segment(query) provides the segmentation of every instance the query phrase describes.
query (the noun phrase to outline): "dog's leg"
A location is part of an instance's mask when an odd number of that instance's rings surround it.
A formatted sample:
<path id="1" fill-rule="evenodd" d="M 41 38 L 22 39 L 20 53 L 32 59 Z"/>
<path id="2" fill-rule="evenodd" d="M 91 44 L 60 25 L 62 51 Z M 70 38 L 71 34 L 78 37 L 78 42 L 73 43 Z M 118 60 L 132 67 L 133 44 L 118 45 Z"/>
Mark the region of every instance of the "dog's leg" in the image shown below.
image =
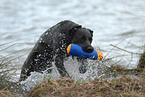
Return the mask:
<path id="1" fill-rule="evenodd" d="M 51 62 L 52 64 L 52 58 L 53 56 L 51 48 L 46 45 L 47 44 L 37 43 L 32 50 L 28 57 L 24 63 L 23 67 L 22 68 L 20 77 L 19 81 L 25 81 L 23 80 L 27 79 L 27 77 L 31 75 L 31 72 L 37 71 L 35 72 L 39 72 L 43 73 L 41 72 L 45 70 L 48 68 L 47 72 L 48 71 L 50 74 L 52 65 Z"/>
<path id="2" fill-rule="evenodd" d="M 81 66 L 80 64 L 79 71 L 81 74 L 84 74 L 87 70 L 88 65 L 87 67 L 88 64 L 87 59 L 83 58 L 78 58 L 78 62 L 80 62 Z"/>
<path id="3" fill-rule="evenodd" d="M 63 62 L 64 62 L 64 59 L 62 55 L 57 55 L 55 59 L 55 64 L 59 73 L 62 77 L 66 77 L 64 76 L 69 77 L 69 75 L 65 69 Z"/>
<path id="4" fill-rule="evenodd" d="M 52 48 L 46 48 L 44 51 L 44 52 L 39 53 L 36 57 L 34 61 L 35 67 L 34 66 L 34 71 L 38 72 L 43 73 L 43 71 L 47 70 L 47 73 L 51 73 L 52 69 L 51 66 L 52 68 L 53 54 L 51 50 L 50 49 Z"/>
<path id="5" fill-rule="evenodd" d="M 31 75 L 30 73 L 34 71 L 34 59 L 37 54 L 38 56 L 38 51 L 35 51 L 34 48 L 33 49 L 27 58 L 23 65 L 21 69 L 21 73 L 20 76 L 19 81 L 23 81 L 27 79 L 27 77 Z"/>

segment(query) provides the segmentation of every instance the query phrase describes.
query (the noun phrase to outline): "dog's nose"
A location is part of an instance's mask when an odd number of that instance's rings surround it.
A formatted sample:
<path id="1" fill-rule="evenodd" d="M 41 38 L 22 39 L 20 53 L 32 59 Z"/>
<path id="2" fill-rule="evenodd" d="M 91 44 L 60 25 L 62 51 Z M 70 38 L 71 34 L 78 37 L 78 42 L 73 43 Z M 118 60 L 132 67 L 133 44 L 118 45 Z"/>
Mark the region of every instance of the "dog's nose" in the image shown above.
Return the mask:
<path id="1" fill-rule="evenodd" d="M 87 46 L 87 53 L 89 53 L 93 52 L 94 48 L 93 50 L 93 47 L 89 46 L 88 48 Z"/>
<path id="2" fill-rule="evenodd" d="M 94 48 L 91 46 L 87 46 L 83 47 L 83 49 L 86 53 L 90 53 L 93 52 Z"/>

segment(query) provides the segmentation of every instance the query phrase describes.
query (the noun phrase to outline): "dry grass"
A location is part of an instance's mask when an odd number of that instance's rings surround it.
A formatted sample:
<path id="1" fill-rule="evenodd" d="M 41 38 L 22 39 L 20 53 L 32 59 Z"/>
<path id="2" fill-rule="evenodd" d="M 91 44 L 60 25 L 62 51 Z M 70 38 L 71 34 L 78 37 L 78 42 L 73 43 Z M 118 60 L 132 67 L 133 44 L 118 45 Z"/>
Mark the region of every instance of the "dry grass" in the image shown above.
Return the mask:
<path id="1" fill-rule="evenodd" d="M 139 60 L 138 68 L 140 69 L 144 69 L 145 67 L 145 50 L 144 52 L 141 56 Z"/>
<path id="2" fill-rule="evenodd" d="M 145 78 L 140 78 L 136 79 L 124 76 L 121 76 L 120 78 L 110 81 L 109 80 L 105 80 L 101 81 L 97 79 L 97 78 L 91 81 L 87 82 L 80 83 L 70 79 L 65 78 L 56 80 L 51 79 L 47 80 L 44 80 L 43 83 L 40 84 L 30 91 L 29 97 L 54 97 L 52 96 L 59 97 L 94 97 L 98 96 L 105 97 L 109 96 L 110 97 L 114 97 L 118 96 L 120 97 L 124 96 L 131 97 L 145 97 Z"/>
<path id="3" fill-rule="evenodd" d="M 0 97 L 15 97 L 7 88 L 3 88 L 5 89 L 0 90 Z"/>

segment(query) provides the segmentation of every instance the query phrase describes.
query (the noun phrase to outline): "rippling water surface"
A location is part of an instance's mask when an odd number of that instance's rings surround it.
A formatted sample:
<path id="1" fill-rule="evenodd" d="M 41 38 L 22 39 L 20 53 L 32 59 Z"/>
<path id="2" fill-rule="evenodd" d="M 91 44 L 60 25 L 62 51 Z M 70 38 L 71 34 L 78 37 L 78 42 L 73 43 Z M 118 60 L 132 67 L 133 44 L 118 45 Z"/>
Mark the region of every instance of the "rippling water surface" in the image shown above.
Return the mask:
<path id="1" fill-rule="evenodd" d="M 97 48 L 102 50 L 106 58 L 113 58 L 113 60 L 117 61 L 121 60 L 121 64 L 129 68 L 136 68 L 139 56 L 139 55 L 126 52 L 127 51 L 141 53 L 144 47 L 143 47 L 145 39 L 145 8 L 144 3 L 145 5 L 145 0 L 20 0 L 0 0 L 0 44 L 8 44 L 0 46 L 0 55 L 7 57 L 11 55 L 15 57 L 23 56 L 15 60 L 14 64 L 20 64 L 20 68 L 21 67 L 28 54 L 34 45 L 41 34 L 50 27 L 63 20 L 71 20 L 93 30 L 94 32 L 93 43 L 92 45 Z M 124 50 L 119 49 L 114 46 L 124 49 Z M 6 47 L 11 46 L 8 48 Z"/>

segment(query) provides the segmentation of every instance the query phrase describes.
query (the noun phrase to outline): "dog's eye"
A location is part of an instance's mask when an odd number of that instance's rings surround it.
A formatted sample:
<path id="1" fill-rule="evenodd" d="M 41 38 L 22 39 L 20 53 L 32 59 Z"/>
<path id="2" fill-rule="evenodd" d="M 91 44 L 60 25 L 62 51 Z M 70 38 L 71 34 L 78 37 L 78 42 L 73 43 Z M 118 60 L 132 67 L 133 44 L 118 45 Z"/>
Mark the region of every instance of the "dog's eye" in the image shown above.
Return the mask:
<path id="1" fill-rule="evenodd" d="M 81 37 L 81 40 L 84 41 L 85 41 L 85 37 Z"/>

